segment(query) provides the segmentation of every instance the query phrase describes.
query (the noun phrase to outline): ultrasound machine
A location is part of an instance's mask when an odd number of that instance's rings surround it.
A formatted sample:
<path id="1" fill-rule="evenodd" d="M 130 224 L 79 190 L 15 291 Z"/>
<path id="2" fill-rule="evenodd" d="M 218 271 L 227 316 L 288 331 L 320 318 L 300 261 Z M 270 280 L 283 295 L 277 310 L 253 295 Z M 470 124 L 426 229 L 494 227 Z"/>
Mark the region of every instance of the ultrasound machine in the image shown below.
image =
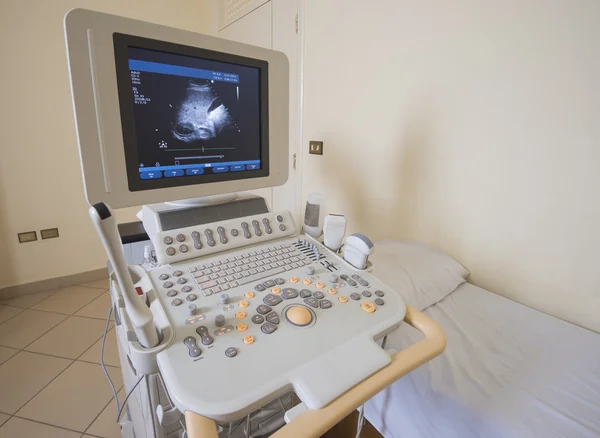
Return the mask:
<path id="1" fill-rule="evenodd" d="M 297 220 L 289 211 L 272 211 L 262 197 L 236 196 L 235 192 L 283 185 L 288 179 L 289 145 L 288 59 L 282 53 L 177 29 L 76 8 L 65 16 L 65 33 L 81 163 L 90 216 L 106 250 L 112 270 L 110 276 L 112 307 L 107 320 L 114 319 L 126 397 L 116 401 L 124 438 L 205 438 L 241 436 L 318 437 L 386 386 L 444 351 L 444 334 L 430 318 L 405 305 L 399 294 L 370 274 L 369 269 L 358 269 L 316 239 L 303 234 Z M 154 247 L 157 260 L 137 266 L 126 266 L 113 209 L 142 205 L 142 223 Z M 425 339 L 400 352 L 386 351 L 382 343 L 386 334 L 407 322 L 423 332 Z M 352 236 L 366 246 L 373 245 L 362 235 Z"/>

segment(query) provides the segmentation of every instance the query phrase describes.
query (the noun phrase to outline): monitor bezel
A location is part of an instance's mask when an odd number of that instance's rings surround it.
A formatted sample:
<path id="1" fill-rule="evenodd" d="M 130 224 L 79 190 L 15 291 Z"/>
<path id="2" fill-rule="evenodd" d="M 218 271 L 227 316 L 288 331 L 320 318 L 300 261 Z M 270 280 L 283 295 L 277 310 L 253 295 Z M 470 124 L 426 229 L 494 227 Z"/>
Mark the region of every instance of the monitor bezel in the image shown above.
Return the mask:
<path id="1" fill-rule="evenodd" d="M 156 189 L 213 183 L 218 182 L 249 179 L 269 176 L 269 107 L 268 103 L 269 89 L 268 84 L 269 70 L 267 62 L 256 59 L 164 41 L 115 32 L 113 37 L 117 83 L 126 166 L 129 190 L 133 192 Z M 215 61 L 256 68 L 259 70 L 260 142 L 260 157 L 261 165 L 260 169 L 247 171 L 204 174 L 196 176 L 189 176 L 143 180 L 140 178 L 137 140 L 131 89 L 128 48 L 136 48 Z"/>

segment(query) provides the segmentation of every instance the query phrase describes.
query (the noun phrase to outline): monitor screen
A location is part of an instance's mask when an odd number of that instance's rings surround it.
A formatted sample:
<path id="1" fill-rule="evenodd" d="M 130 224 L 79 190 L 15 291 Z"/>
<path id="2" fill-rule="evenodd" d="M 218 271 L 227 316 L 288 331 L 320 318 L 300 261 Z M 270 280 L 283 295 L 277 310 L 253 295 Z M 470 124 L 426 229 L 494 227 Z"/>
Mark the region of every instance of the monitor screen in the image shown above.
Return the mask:
<path id="1" fill-rule="evenodd" d="M 115 53 L 128 182 L 131 191 L 268 176 L 267 63 L 263 61 L 120 34 L 114 34 Z"/>

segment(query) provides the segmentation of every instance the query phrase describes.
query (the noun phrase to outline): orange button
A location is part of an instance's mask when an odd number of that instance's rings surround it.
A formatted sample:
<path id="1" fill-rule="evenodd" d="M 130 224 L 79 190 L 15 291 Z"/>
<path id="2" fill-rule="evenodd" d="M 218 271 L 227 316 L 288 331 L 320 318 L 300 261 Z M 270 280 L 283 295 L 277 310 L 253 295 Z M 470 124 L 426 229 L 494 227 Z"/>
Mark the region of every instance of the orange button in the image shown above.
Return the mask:
<path id="1" fill-rule="evenodd" d="M 247 308 L 249 306 L 249 302 L 244 300 L 242 301 L 240 301 L 239 306 L 242 308 Z"/>
<path id="2" fill-rule="evenodd" d="M 348 302 L 348 298 L 345 296 L 341 296 L 338 298 L 341 303 L 346 303 Z"/>
<path id="3" fill-rule="evenodd" d="M 246 316 L 246 312 L 240 311 L 241 312 L 237 312 L 235 316 L 236 316 L 237 319 L 244 319 Z"/>
<path id="4" fill-rule="evenodd" d="M 313 282 L 309 279 L 304 279 L 303 282 L 303 284 L 308 285 L 309 285 Z"/>
<path id="5" fill-rule="evenodd" d="M 297 283 L 299 282 L 299 278 L 295 277 L 291 277 L 290 280 L 291 283 Z"/>
<path id="6" fill-rule="evenodd" d="M 280 288 L 274 287 L 276 288 L 272 288 L 271 291 L 274 294 L 280 294 L 281 292 Z"/>
<path id="7" fill-rule="evenodd" d="M 247 325 L 243 323 L 241 323 L 237 325 L 237 329 L 239 332 L 243 332 L 247 330 Z"/>
<path id="8" fill-rule="evenodd" d="M 315 286 L 318 288 L 324 288 L 325 286 L 325 284 L 321 282 L 317 282 Z"/>
<path id="9" fill-rule="evenodd" d="M 361 305 L 362 310 L 368 313 L 372 313 L 376 311 L 376 308 L 374 304 L 370 302 L 363 302 Z"/>
<path id="10" fill-rule="evenodd" d="M 328 289 L 328 293 L 332 295 L 338 294 L 337 293 L 337 289 L 333 288 L 329 288 L 331 289 Z"/>
<path id="11" fill-rule="evenodd" d="M 254 336 L 248 335 L 243 338 L 243 342 L 246 344 L 253 344 L 255 340 Z"/>
<path id="12" fill-rule="evenodd" d="M 245 297 L 249 299 L 254 298 L 255 296 L 254 292 L 253 292 L 250 291 L 245 293 Z"/>

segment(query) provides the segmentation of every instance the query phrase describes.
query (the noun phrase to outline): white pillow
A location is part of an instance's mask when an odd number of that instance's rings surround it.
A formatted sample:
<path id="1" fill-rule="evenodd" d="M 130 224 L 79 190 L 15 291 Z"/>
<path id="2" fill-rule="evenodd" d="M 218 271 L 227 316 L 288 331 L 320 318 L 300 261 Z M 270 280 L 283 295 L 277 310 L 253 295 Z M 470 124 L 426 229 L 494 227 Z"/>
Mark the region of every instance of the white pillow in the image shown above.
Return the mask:
<path id="1" fill-rule="evenodd" d="M 373 264 L 373 275 L 401 294 L 407 304 L 419 310 L 423 310 L 433 305 L 455 290 L 458 286 L 466 281 L 470 272 L 454 259 L 439 249 L 431 247 L 421 243 L 397 240 L 388 240 L 375 243 L 375 251 L 370 260 Z"/>

